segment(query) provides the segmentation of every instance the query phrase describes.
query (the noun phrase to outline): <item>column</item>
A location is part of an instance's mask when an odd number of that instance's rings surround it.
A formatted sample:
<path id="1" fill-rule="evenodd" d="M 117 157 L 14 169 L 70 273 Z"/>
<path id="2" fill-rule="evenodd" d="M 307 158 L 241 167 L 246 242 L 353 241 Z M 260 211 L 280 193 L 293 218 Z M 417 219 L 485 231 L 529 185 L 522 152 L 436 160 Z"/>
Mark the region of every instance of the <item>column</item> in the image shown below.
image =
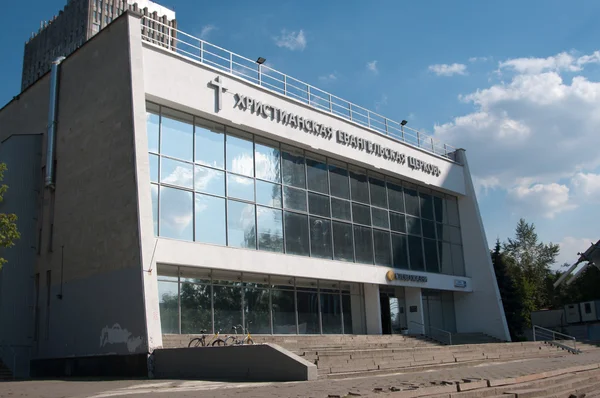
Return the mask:
<path id="1" fill-rule="evenodd" d="M 364 290 L 365 310 L 367 334 L 375 334 L 382 335 L 381 313 L 379 291 L 379 286 L 376 284 L 364 284 Z"/>
<path id="2" fill-rule="evenodd" d="M 424 321 L 422 303 L 422 296 L 420 288 L 406 287 L 405 290 L 406 312 L 409 334 L 424 334 L 424 329 L 423 327 Z"/>

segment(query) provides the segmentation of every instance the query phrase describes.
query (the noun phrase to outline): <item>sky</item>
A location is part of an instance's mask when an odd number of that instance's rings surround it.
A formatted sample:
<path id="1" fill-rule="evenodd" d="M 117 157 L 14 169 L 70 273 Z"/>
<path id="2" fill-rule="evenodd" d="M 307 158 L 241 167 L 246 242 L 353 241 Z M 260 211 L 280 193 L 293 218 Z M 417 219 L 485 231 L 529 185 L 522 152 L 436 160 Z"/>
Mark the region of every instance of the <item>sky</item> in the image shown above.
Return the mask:
<path id="1" fill-rule="evenodd" d="M 578 253 L 600 238 L 600 41 L 600 2 L 547 0 L 487 2 L 477 1 L 433 1 L 423 2 L 335 0 L 325 1 L 232 1 L 160 0 L 159 3 L 176 11 L 179 29 L 249 58 L 265 57 L 269 66 L 395 120 L 406 119 L 410 126 L 466 151 L 489 244 L 512 237 L 519 218 L 535 224 L 540 240 L 560 244 L 562 250 L 556 265 L 576 260 Z M 31 0 L 11 3 L 5 7 L 10 15 L 0 26 L 4 57 L 0 65 L 0 107 L 19 94 L 24 43 L 42 20 L 49 19 L 66 4 L 66 0 Z"/>

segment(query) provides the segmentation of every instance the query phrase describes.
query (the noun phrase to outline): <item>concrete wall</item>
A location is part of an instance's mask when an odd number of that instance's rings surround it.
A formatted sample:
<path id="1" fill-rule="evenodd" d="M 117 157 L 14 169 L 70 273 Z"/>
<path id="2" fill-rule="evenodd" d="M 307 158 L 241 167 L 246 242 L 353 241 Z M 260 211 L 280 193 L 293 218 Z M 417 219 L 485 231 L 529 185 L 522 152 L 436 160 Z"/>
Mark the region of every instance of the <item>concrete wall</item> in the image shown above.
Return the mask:
<path id="1" fill-rule="evenodd" d="M 424 328 L 420 325 L 424 325 L 424 317 L 422 299 L 422 293 L 420 288 L 405 288 L 406 311 L 406 315 L 409 333 L 414 334 L 419 334 L 424 333 Z M 416 306 L 417 312 L 411 312 L 411 308 Z"/>

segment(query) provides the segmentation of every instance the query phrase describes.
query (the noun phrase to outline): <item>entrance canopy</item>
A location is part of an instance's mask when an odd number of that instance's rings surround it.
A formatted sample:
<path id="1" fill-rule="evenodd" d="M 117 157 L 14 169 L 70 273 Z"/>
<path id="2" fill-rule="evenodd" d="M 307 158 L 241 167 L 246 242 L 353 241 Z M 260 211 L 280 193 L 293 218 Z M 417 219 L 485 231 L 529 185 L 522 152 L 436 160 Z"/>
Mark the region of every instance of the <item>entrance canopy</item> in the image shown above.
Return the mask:
<path id="1" fill-rule="evenodd" d="M 561 285 L 566 279 L 566 284 L 569 285 L 574 281 L 590 266 L 594 265 L 600 269 L 600 240 L 594 244 L 594 243 L 583 253 L 578 253 L 579 259 L 555 282 L 554 286 L 555 288 Z M 572 278 L 568 278 L 571 274 Z"/>

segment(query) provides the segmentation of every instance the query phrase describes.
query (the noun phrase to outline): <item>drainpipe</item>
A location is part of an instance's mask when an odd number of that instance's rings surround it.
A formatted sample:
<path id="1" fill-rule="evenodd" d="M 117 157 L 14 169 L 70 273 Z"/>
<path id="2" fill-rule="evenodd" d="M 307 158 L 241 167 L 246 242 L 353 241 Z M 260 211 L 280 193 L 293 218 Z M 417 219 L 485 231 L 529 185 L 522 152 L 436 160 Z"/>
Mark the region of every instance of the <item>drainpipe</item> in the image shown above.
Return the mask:
<path id="1" fill-rule="evenodd" d="M 59 83 L 58 85 L 60 65 L 65 58 L 61 56 L 55 59 L 52 63 L 51 70 L 50 91 L 49 110 L 48 114 L 47 137 L 46 168 L 45 187 L 52 189 L 54 188 L 54 163 L 55 151 L 56 131 L 57 117 L 58 93 Z"/>

